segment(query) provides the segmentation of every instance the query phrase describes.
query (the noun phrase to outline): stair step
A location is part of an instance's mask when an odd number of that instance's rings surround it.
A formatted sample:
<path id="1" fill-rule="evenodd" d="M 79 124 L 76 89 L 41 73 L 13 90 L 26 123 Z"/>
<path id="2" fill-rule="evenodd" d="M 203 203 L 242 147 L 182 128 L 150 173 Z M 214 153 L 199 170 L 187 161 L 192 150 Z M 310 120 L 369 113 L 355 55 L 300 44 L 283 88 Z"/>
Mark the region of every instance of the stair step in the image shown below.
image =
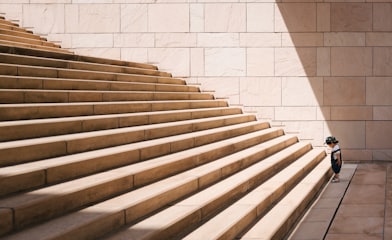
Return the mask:
<path id="1" fill-rule="evenodd" d="M 144 216 L 174 200 L 183 197 L 188 193 L 206 187 L 196 182 L 203 182 L 208 185 L 212 182 L 216 182 L 225 177 L 220 174 L 216 175 L 216 173 L 226 169 L 226 174 L 231 174 L 238 171 L 238 167 L 231 168 L 230 166 L 239 166 L 234 162 L 242 162 L 245 166 L 251 164 L 247 156 L 258 155 L 253 157 L 255 162 L 257 157 L 262 157 L 270 154 L 285 146 L 290 145 L 297 141 L 295 137 L 282 136 L 278 141 L 274 140 L 274 144 L 269 143 L 264 146 L 260 146 L 252 151 L 244 150 L 248 153 L 243 156 L 239 151 L 235 156 L 236 160 L 228 161 L 220 159 L 218 164 L 214 162 L 189 170 L 174 176 L 137 189 L 83 210 L 70 214 L 76 217 L 84 213 L 98 210 L 102 214 L 96 219 L 91 220 L 89 216 L 82 216 L 76 224 L 79 224 L 78 229 L 83 226 L 91 227 L 98 221 L 103 222 L 110 221 L 111 210 L 109 208 L 115 207 L 115 212 L 125 212 L 127 222 L 131 222 L 139 218 Z M 93 229 L 87 231 L 82 234 L 94 234 L 88 237 L 92 239 L 97 236 L 97 229 Z M 35 229 L 40 229 L 40 225 L 37 228 L 29 229 L 25 232 L 33 231 L 27 234 L 43 234 L 40 231 L 36 232 Z M 70 234 L 75 238 L 84 238 L 71 232 L 65 234 Z M 63 230 L 76 227 L 65 224 Z M 56 220 L 43 224 L 46 225 L 56 224 Z M 8 199 L 9 204 L 17 202 L 15 199 Z M 99 231 L 110 231 L 110 229 L 99 229 Z M 67 219 L 70 215 L 62 217 L 62 220 Z M 52 231 L 51 235 L 55 234 L 59 234 L 59 232 Z M 147 177 L 151 179 L 151 174 L 146 173 Z M 276 148 L 268 152 L 267 148 Z M 13 206 L 18 214 L 17 208 Z M 199 150 L 198 154 L 203 154 Z M 187 155 L 183 155 L 186 160 Z M 17 219 L 13 220 L 18 223 Z M 234 144 L 242 144 L 237 142 Z M 196 154 L 197 150 L 193 150 Z"/>
<path id="2" fill-rule="evenodd" d="M 239 124 L 220 127 L 219 128 L 193 132 L 183 133 L 190 130 L 187 128 L 192 128 L 192 124 L 188 125 L 184 129 L 177 126 L 169 126 L 169 132 L 164 133 L 158 128 L 148 130 L 143 126 L 99 131 L 95 132 L 81 133 L 17 141 L 6 142 L 0 143 L 0 153 L 3 157 L 0 166 L 7 166 L 49 158 L 58 157 L 78 153 L 138 142 L 142 141 L 142 144 L 147 145 L 144 141 L 159 137 L 165 134 L 172 135 L 177 133 L 182 135 L 175 136 L 170 139 L 157 139 L 154 148 L 164 151 L 160 154 L 163 154 L 174 149 L 174 146 L 169 146 L 177 142 L 180 148 L 188 148 L 206 142 L 221 140 L 229 136 L 236 136 L 248 131 L 253 131 L 265 128 L 267 124 L 260 122 L 248 122 Z M 150 152 L 151 157 L 157 156 L 160 152 L 156 153 Z M 209 135 L 207 140 L 205 134 Z"/>
<path id="3" fill-rule="evenodd" d="M 76 133 L 102 130 L 136 126 L 187 120 L 215 117 L 229 115 L 242 114 L 242 109 L 235 107 L 227 107 L 223 108 L 214 108 L 182 110 L 138 113 L 122 114 L 114 114 L 90 116 L 44 119 L 29 120 L 9 121 L 0 122 L 0 142 L 26 139 Z M 250 117 L 249 113 L 243 116 Z M 255 119 L 254 115 L 251 119 Z"/>
<path id="4" fill-rule="evenodd" d="M 155 76 L 132 74 L 118 73 L 98 71 L 83 70 L 71 69 L 66 69 L 47 67 L 43 67 L 20 65 L 0 63 L 0 74 L 3 75 L 24 76 L 57 78 L 80 79 L 97 80 L 116 81 L 137 82 L 154 83 L 177 84 L 181 84 L 185 85 L 185 80 L 175 78 Z"/>
<path id="5" fill-rule="evenodd" d="M 103 161 L 107 158 L 119 158 L 116 160 L 112 160 L 106 164 L 101 163 L 92 169 L 112 168 L 119 164 L 126 164 L 132 162 L 145 160 L 160 154 L 154 153 L 148 153 L 147 150 L 157 148 L 161 148 L 165 153 L 178 151 L 224 139 L 226 135 L 231 136 L 242 135 L 244 130 L 251 132 L 267 128 L 268 124 L 254 121 L 253 116 L 234 115 L 227 118 L 220 117 L 214 119 L 201 121 L 184 121 L 181 127 L 181 122 L 168 124 L 155 124 L 143 129 L 139 127 L 135 128 L 129 128 L 128 132 L 141 132 L 139 139 L 133 139 L 129 141 L 124 141 L 126 145 L 115 148 L 90 151 L 85 154 L 77 154 L 34 162 L 0 168 L 1 175 L 0 179 L 4 185 L 9 178 L 9 184 L 5 185 L 0 190 L 0 195 L 8 194 L 6 186 L 12 185 L 8 189 L 20 190 L 20 186 L 13 184 L 12 179 L 16 175 L 22 175 L 26 178 L 26 171 L 35 170 L 40 170 L 48 164 L 53 164 L 58 167 L 58 163 L 80 162 L 93 159 L 96 161 Z M 28 140 L 12 142 L 7 142 L 0 145 L 2 153 L 12 154 L 15 152 L 14 148 L 23 144 L 30 148 L 41 148 L 46 139 L 47 145 L 56 143 L 55 140 L 61 143 L 61 138 L 71 146 L 78 148 L 79 153 L 83 149 L 95 147 L 88 143 L 95 140 L 91 135 L 83 134 L 77 134 L 39 139 L 42 145 L 34 145 L 38 140 L 33 139 L 28 146 Z M 32 157 L 26 154 L 23 146 L 16 156 L 9 156 L 5 157 L 1 164 L 3 165 L 7 164 L 6 159 L 11 164 L 22 159 L 32 161 Z M 33 157 L 37 159 L 46 157 L 44 152 Z M 98 132 L 94 134 L 98 137 L 105 138 L 104 133 Z M 105 142 L 104 146 L 115 145 L 111 142 Z M 77 146 L 78 141 L 80 143 L 86 143 L 86 146 Z M 210 137 L 210 139 L 203 139 L 203 133 Z M 101 142 L 96 148 L 100 149 L 104 147 Z M 69 173 L 72 179 L 77 172 L 76 170 L 73 174 Z M 179 134 L 184 133 L 176 137 L 169 137 L 175 134 Z M 141 138 L 144 142 L 136 143 Z M 83 135 L 90 136 L 83 139 Z M 157 140 L 146 142 L 145 141 L 156 139 Z M 158 139 L 160 137 L 165 137 L 165 139 Z M 120 144 L 117 139 L 116 145 Z M 87 170 L 81 169 L 83 173 Z M 226 134 L 225 131 L 231 131 Z M 49 176 L 46 180 L 49 182 Z M 123 134 L 118 130 L 119 134 Z M 110 135 L 106 138 L 110 139 Z M 24 154 L 28 156 L 21 156 Z"/>
<path id="6" fill-rule="evenodd" d="M 284 195 L 298 182 L 306 175 L 308 170 L 319 163 L 326 156 L 324 151 L 314 149 L 303 156 L 284 169 L 239 200 L 227 208 L 182 239 L 188 240 L 211 239 L 234 239 L 261 215 L 263 215 L 270 204 L 275 202 Z M 276 204 L 280 207 L 280 202 Z M 263 238 L 267 239 L 271 238 Z"/>
<path id="7" fill-rule="evenodd" d="M 286 136 L 274 139 L 221 159 L 225 165 L 220 167 L 224 178 L 227 174 L 223 170 L 227 168 L 225 164 L 237 164 L 237 171 L 241 171 L 211 186 L 200 192 L 195 194 L 140 222 L 111 236 L 109 239 L 176 239 L 178 233 L 200 224 L 221 210 L 223 206 L 227 206 L 241 196 L 245 194 L 257 185 L 261 183 L 311 149 L 310 144 L 298 143 L 295 137 Z M 284 138 L 294 140 L 284 144 Z M 269 151 L 274 145 L 279 147 L 274 151 Z M 245 159 L 239 162 L 238 159 Z M 209 165 L 205 165 L 207 170 Z M 210 239 L 208 238 L 199 238 L 202 239 Z"/>
<path id="8" fill-rule="evenodd" d="M 23 164 L 7 167 L 0 168 L 1 176 L 0 181 L 3 187 L 0 191 L 0 195 L 3 195 L 36 187 L 49 185 L 107 170 L 126 165 L 144 161 L 152 158 L 148 151 L 152 149 L 156 151 L 158 143 L 162 145 L 161 141 L 150 141 L 143 143 L 136 143 L 78 154 L 70 155 L 63 157 L 44 160 Z M 238 136 L 236 137 L 240 143 L 247 138 L 254 140 L 263 140 L 282 135 L 282 132 L 275 129 L 266 129 L 260 133 L 261 129 L 256 132 L 252 133 L 248 133 L 244 136 Z M 213 143 L 214 141 L 200 143 L 195 145 L 201 150 L 207 150 L 214 155 L 221 154 L 219 151 L 214 150 L 222 147 L 227 147 L 232 143 L 223 139 L 222 142 Z M 166 150 L 166 154 L 173 154 L 167 159 L 172 162 L 175 156 L 184 157 L 184 154 L 200 154 L 200 152 L 196 152 L 190 148 L 180 148 L 172 141 L 172 150 Z M 165 162 L 167 157 L 161 157 L 159 161 Z M 165 140 L 170 143 L 174 138 L 166 138 Z M 244 146 L 255 144 L 251 142 L 243 144 Z M 224 151 L 230 152 L 236 149 L 227 149 Z M 162 155 L 154 153 L 155 157 Z M 178 150 L 183 152 L 175 154 Z M 195 161 L 202 162 L 196 158 Z M 210 159 L 206 155 L 205 159 Z M 202 146 L 207 144 L 204 148 Z"/>
<path id="9" fill-rule="evenodd" d="M 55 78 L 35 77 L 13 76 L 5 76 L 0 75 L 0 88 L 5 89 L 37 89 L 60 90 L 97 90 L 120 91 L 147 91 L 170 92 L 200 92 L 199 86 L 192 86 L 180 84 L 164 84 L 154 83 L 132 82 L 111 81 L 99 80 L 67 79 Z"/>
<path id="10" fill-rule="evenodd" d="M 112 102 L 108 103 L 104 102 L 69 103 L 47 103 L 25 104 L 0 104 L 0 121 L 2 121 L 36 119 L 48 118 L 81 116 L 92 115 L 118 114 L 123 113 L 131 113 L 157 111 L 178 110 L 204 108 L 208 108 L 227 107 L 227 101 L 223 100 L 189 100 L 185 101 L 170 101 L 126 102 Z"/>
<path id="11" fill-rule="evenodd" d="M 313 170 L 282 199 L 279 204 L 274 207 L 259 221 L 249 230 L 243 235 L 241 239 L 246 240 L 260 239 L 264 240 L 271 239 L 284 239 L 290 232 L 298 219 L 306 208 L 312 201 L 325 183 L 330 179 L 331 173 L 329 158 L 327 157 Z"/>
<path id="12" fill-rule="evenodd" d="M 49 51 L 41 49 L 37 49 L 27 48 L 9 45 L 2 45 L 0 42 L 0 52 L 22 55 L 41 57 L 58 59 L 69 60 L 94 63 L 115 65 L 128 67 L 143 68 L 147 69 L 158 70 L 158 69 L 155 65 L 118 60 L 110 59 L 95 57 L 79 55 L 73 53 L 69 51 L 60 52 L 56 51 Z"/>
<path id="13" fill-rule="evenodd" d="M 84 70 L 106 72 L 122 73 L 137 74 L 146 75 L 167 77 L 171 77 L 171 73 L 162 72 L 157 70 L 131 67 L 114 65 L 97 63 L 92 63 L 79 61 L 75 61 L 59 59 L 47 58 L 31 56 L 26 56 L 11 54 L 4 53 L 0 53 L 0 58 L 2 63 L 14 64 L 36 66 L 58 68 L 62 68 Z"/>
<path id="14" fill-rule="evenodd" d="M 211 100 L 215 98 L 211 93 L 194 92 L 168 92 L 146 91 L 102 91 L 80 90 L 41 90 L 19 89 L 0 89 L 0 103 L 56 103 L 85 102 L 90 102 L 133 101 L 150 101 L 173 100 Z"/>
<path id="15" fill-rule="evenodd" d="M 162 146 L 162 141 L 157 140 L 141 143 L 136 143 L 115 147 L 75 154 L 57 158 L 54 158 L 6 167 L 0 169 L 1 176 L 0 181 L 3 187 L 0 190 L 0 196 L 15 192 L 29 189 L 35 187 L 48 185 L 106 170 L 150 159 L 153 154 L 156 157 L 162 155 L 158 153 L 152 154 L 147 151 L 152 150 L 161 150 L 159 144 Z M 162 139 L 170 144 L 171 150 L 165 150 L 166 154 L 192 149 L 189 147 L 183 147 L 179 148 L 179 144 L 174 142 L 174 137 Z M 282 133 L 274 129 L 266 129 L 261 136 L 272 136 Z M 195 147 L 201 146 L 207 144 L 212 144 L 214 140 L 195 143 Z M 268 126 L 261 126 L 255 130 L 259 131 Z M 255 137 L 259 136 L 257 132 Z M 219 146 L 223 144 L 216 143 Z M 252 134 L 247 136 L 253 136 Z"/>
<path id="16" fill-rule="evenodd" d="M 27 49 L 36 50 L 43 50 L 52 52 L 65 53 L 72 53 L 68 50 L 56 47 L 47 46 L 32 44 L 17 42 L 13 41 L 9 41 L 0 39 L 0 45 L 7 47 L 15 47 Z"/>
<path id="17" fill-rule="evenodd" d="M 91 184 L 96 189 L 102 188 L 114 190 L 120 193 L 135 188 L 171 175 L 181 170 L 186 170 L 209 161 L 213 161 L 218 157 L 233 153 L 234 149 L 237 151 L 249 144 L 246 138 L 251 137 L 256 137 L 254 133 L 249 135 L 236 138 L 240 141 L 235 143 L 224 141 L 219 144 L 212 144 L 208 146 L 200 147 L 216 153 L 200 162 L 199 159 L 205 153 L 192 149 L 184 153 L 180 153 L 167 156 L 105 172 L 46 188 L 4 199 L 0 202 L 0 206 L 6 208 L 12 208 L 16 217 L 14 220 L 17 229 L 39 219 L 44 219 L 49 218 L 51 213 L 56 210 L 62 212 L 72 208 L 72 203 L 76 204 L 80 201 L 88 201 L 84 198 L 71 196 L 67 198 L 61 193 L 69 189 L 76 189 L 74 194 L 81 194 L 89 197 L 90 202 L 101 200 L 110 195 L 109 193 L 104 196 L 93 193 L 97 190 L 90 190 L 94 192 L 82 192 L 81 188 L 85 188 L 88 191 Z M 257 138 L 267 140 L 275 136 L 269 131 L 259 132 Z M 18 209 L 20 214 L 25 215 L 20 212 L 27 211 L 26 217 L 18 219 Z M 109 184 L 108 186 L 96 186 L 100 181 Z M 51 204 L 46 199 L 52 199 L 60 197 Z M 229 150 L 223 151 L 227 145 L 234 146 Z M 56 204 L 63 201 L 68 207 Z M 113 183 L 118 187 L 110 187 Z M 43 198 L 46 202 L 38 202 Z M 127 184 L 120 184 L 123 180 Z M 78 204 L 75 208 L 84 204 Z M 98 198 L 94 200 L 95 194 Z M 81 200 L 71 200 L 75 198 Z M 49 209 L 49 205 L 54 205 Z M 55 216 L 56 212 L 51 215 Z M 27 208 L 31 208 L 30 212 Z M 177 167 L 182 166 L 182 169 Z"/>
<path id="18" fill-rule="evenodd" d="M 5 29 L 0 27 L 0 35 L 7 35 L 19 37 L 28 38 L 39 40 L 43 40 L 39 35 L 35 35 L 27 32 L 21 31 L 10 29 Z"/>
<path id="19" fill-rule="evenodd" d="M 13 25 L 6 24 L 0 21 L 0 29 L 9 30 L 21 32 L 32 34 L 33 34 L 33 32 L 29 30 L 27 30 L 23 28 Z"/>
<path id="20" fill-rule="evenodd" d="M 6 20 L 4 19 L 0 19 L 0 24 L 2 24 L 6 25 L 19 27 L 19 24 L 15 23 L 14 23 L 11 21 Z"/>
<path id="21" fill-rule="evenodd" d="M 17 36 L 14 36 L 2 34 L 0 32 L 0 39 L 5 41 L 16 42 L 25 44 L 29 44 L 33 45 L 51 47 L 56 48 L 60 48 L 60 46 L 55 44 L 51 42 L 44 41 L 40 39 L 35 39 Z"/>

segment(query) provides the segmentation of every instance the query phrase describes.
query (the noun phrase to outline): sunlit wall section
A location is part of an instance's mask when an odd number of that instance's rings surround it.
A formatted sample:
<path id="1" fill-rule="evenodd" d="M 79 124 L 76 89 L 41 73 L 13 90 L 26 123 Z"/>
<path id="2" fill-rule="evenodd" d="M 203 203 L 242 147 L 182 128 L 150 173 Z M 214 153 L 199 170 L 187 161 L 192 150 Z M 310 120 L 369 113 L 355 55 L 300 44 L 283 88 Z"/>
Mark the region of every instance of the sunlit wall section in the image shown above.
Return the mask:
<path id="1" fill-rule="evenodd" d="M 274 125 L 283 125 L 287 133 L 297 134 L 302 139 L 311 141 L 314 146 L 322 146 L 326 136 L 333 134 L 340 140 L 347 160 L 392 160 L 392 3 L 384 2 L 327 1 L 217 0 L 4 0 L 0 0 L 0 12 L 5 13 L 6 19 L 19 19 L 22 26 L 33 27 L 34 32 L 49 36 L 49 40 L 61 41 L 63 48 L 69 48 L 78 53 L 134 61 L 153 63 L 176 76 L 185 78 L 190 83 L 200 83 L 203 89 L 216 91 L 214 96 L 228 98 L 231 105 L 242 105 L 244 110 L 256 113 L 259 119 L 269 121 Z"/>

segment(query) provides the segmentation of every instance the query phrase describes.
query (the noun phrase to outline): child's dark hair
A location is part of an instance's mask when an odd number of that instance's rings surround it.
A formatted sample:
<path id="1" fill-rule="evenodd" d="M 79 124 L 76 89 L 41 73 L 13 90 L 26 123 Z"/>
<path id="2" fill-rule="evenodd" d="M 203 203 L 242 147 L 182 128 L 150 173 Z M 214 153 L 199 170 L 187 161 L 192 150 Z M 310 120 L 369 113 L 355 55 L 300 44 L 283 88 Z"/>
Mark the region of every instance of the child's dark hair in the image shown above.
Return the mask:
<path id="1" fill-rule="evenodd" d="M 335 144 L 339 142 L 334 136 L 330 136 L 326 138 L 325 143 L 328 144 L 335 143 Z"/>

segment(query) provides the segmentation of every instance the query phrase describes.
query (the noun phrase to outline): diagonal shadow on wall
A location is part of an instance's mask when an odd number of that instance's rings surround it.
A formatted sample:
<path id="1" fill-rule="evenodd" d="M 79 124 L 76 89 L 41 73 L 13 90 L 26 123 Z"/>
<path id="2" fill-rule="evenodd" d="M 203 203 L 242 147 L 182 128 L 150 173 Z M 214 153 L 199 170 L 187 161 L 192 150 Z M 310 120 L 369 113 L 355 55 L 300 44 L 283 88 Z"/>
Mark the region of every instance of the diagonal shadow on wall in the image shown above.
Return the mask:
<path id="1" fill-rule="evenodd" d="M 392 73 L 388 70 L 391 66 L 392 51 L 390 47 L 385 47 L 385 37 L 390 37 L 386 31 L 392 31 L 392 24 L 384 24 L 381 18 L 391 20 L 392 5 L 380 3 L 354 3 L 318 2 L 312 1 L 307 3 L 280 2 L 276 3 L 275 16 L 275 32 L 282 32 L 282 49 L 276 49 L 275 74 L 283 78 L 288 77 L 293 81 L 297 81 L 298 77 L 307 79 L 307 84 L 300 88 L 291 88 L 298 92 L 289 94 L 300 98 L 288 104 L 292 108 L 316 108 L 317 113 L 312 121 L 323 122 L 323 139 L 330 134 L 337 137 L 345 151 L 345 160 L 392 160 L 392 133 L 391 112 L 392 99 L 388 94 L 392 88 L 391 80 Z M 380 49 L 379 44 L 383 44 L 384 49 Z M 296 113 L 301 115 L 301 109 Z M 317 132 L 313 136 L 320 136 Z M 314 106 L 313 101 L 317 102 Z"/>

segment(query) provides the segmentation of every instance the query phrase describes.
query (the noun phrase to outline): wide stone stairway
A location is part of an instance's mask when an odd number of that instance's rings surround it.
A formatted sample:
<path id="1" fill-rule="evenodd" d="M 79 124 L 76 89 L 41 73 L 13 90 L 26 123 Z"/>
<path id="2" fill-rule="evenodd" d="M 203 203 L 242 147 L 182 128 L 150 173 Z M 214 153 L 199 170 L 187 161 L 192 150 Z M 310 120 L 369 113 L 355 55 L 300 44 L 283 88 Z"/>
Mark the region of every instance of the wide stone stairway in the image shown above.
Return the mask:
<path id="1" fill-rule="evenodd" d="M 295 135 L 286 134 L 281 127 L 271 127 L 268 122 L 258 121 L 253 114 L 243 113 L 240 107 L 229 106 L 225 99 L 216 99 L 211 92 L 204 92 L 196 85 L 189 85 L 182 79 L 175 78 L 169 73 L 160 71 L 153 65 L 77 55 L 32 33 L 1 17 L 0 25 L 0 239 L 140 239 L 284 239 L 312 202 L 331 176 L 329 161 L 324 150 L 311 147 L 310 143 L 299 141 Z"/>

